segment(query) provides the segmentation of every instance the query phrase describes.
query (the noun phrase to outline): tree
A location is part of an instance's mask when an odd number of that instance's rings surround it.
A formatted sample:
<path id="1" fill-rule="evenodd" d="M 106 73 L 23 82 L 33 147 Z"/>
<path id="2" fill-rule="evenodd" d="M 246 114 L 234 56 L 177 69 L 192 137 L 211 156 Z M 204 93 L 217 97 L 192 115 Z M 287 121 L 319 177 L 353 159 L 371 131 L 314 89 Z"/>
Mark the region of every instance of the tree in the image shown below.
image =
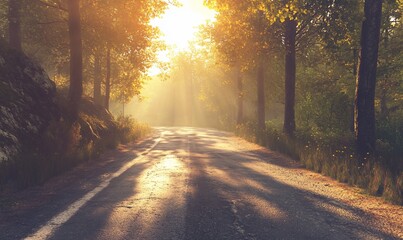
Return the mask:
<path id="1" fill-rule="evenodd" d="M 82 78 L 83 65 L 82 54 L 81 24 L 80 9 L 80 0 L 68 0 L 68 19 L 70 46 L 70 82 L 69 95 L 71 115 L 72 119 L 75 120 L 78 118 L 79 107 L 83 91 Z"/>
<path id="2" fill-rule="evenodd" d="M 116 0 L 112 1 L 108 0 L 80 0 L 75 6 L 82 5 L 77 9 L 80 20 L 80 28 L 74 27 L 70 29 L 74 14 L 70 7 L 74 5 L 72 1 L 54 0 L 35 0 L 33 1 L 25 1 L 21 9 L 21 22 L 24 27 L 25 50 L 28 55 L 42 64 L 49 74 L 56 82 L 58 87 L 62 89 L 70 87 L 68 98 L 72 101 L 72 109 L 78 109 L 78 100 L 83 94 L 90 95 L 94 94 L 96 102 L 104 103 L 106 76 L 108 66 L 107 61 L 108 43 L 111 53 L 111 62 L 124 61 L 128 63 L 121 66 L 114 65 L 112 70 L 120 73 L 110 75 L 111 79 L 110 93 L 130 87 L 140 89 L 130 89 L 127 93 L 131 95 L 140 91 L 142 84 L 130 84 L 126 87 L 122 87 L 120 76 L 125 76 L 126 72 L 137 71 L 131 76 L 139 76 L 138 71 L 145 73 L 152 64 L 157 48 L 156 39 L 158 35 L 157 29 L 150 24 L 150 20 L 162 13 L 167 4 L 164 0 L 148 1 Z M 79 28 L 81 37 L 81 63 L 78 59 L 80 54 L 77 50 L 77 36 Z M 7 28 L 0 25 L 3 34 Z M 4 10 L 9 6 L 4 4 L 1 10 Z M 9 17 L 1 11 L 3 18 Z M 76 49 L 70 52 L 70 46 Z M 76 41 L 74 45 L 69 39 Z M 138 81 L 135 77 L 130 81 Z M 81 71 L 76 70 L 81 65 Z M 70 76 L 73 71 L 76 76 Z"/>
<path id="3" fill-rule="evenodd" d="M 285 54 L 285 84 L 284 107 L 284 111 L 283 130 L 285 134 L 292 136 L 296 128 L 295 119 L 295 100 L 296 78 L 296 54 L 298 50 L 311 46 L 318 35 L 324 38 L 330 32 L 331 34 L 330 26 L 337 25 L 341 18 L 349 12 L 345 9 L 349 7 L 350 1 L 325 1 L 317 0 L 313 1 L 297 0 L 286 0 L 284 1 L 265 1 L 262 3 L 266 16 L 273 25 L 274 29 L 280 25 L 283 29 L 283 39 Z M 283 23 L 278 26 L 278 22 Z M 345 31 L 339 31 L 341 34 Z M 333 35 L 337 36 L 337 33 Z"/>
<path id="4" fill-rule="evenodd" d="M 265 83 L 265 76 L 264 78 L 265 73 L 265 69 L 264 62 L 263 58 L 259 60 L 257 71 L 257 80 L 256 84 L 257 88 L 257 126 L 258 130 L 257 137 L 261 142 L 261 133 L 266 129 L 265 122 L 265 90 L 265 86 L 264 81 Z"/>
<path id="5" fill-rule="evenodd" d="M 357 150 L 362 155 L 375 152 L 375 143 L 376 139 L 375 132 L 375 97 L 376 79 L 378 55 L 380 31 L 382 8 L 382 0 L 365 0 L 364 11 L 365 17 L 362 24 L 361 41 L 361 48 L 358 72 L 356 84 L 355 107 L 355 131 Z"/>
<path id="6" fill-rule="evenodd" d="M 401 77 L 399 77 L 399 72 L 401 68 L 401 61 L 400 61 L 402 49 L 401 27 L 401 13 L 398 7 L 398 2 L 395 0 L 387 0 L 383 2 L 382 13 L 381 29 L 377 73 L 376 102 L 379 101 L 379 120 L 386 123 L 392 114 L 399 110 L 401 104 L 397 101 L 398 97 L 399 87 L 401 81 Z"/>
<path id="7" fill-rule="evenodd" d="M 110 46 L 107 47 L 106 66 L 106 74 L 105 93 L 105 102 L 104 104 L 105 108 L 109 110 L 110 93 L 111 89 L 111 50 Z"/>
<path id="8" fill-rule="evenodd" d="M 294 107 L 295 103 L 295 92 L 296 70 L 296 52 L 295 48 L 296 40 L 296 30 L 297 22 L 289 18 L 285 20 L 285 36 L 284 40 L 285 44 L 285 101 L 284 120 L 283 131 L 288 135 L 293 135 L 295 128 L 295 111 Z"/>
<path id="9" fill-rule="evenodd" d="M 252 26 L 254 30 L 253 36 L 254 42 L 257 46 L 257 51 L 257 80 L 256 84 L 257 88 L 257 127 L 258 131 L 256 136 L 258 141 L 262 142 L 262 134 L 266 128 L 266 109 L 265 99 L 266 101 L 265 92 L 265 73 L 267 61 L 266 59 L 269 51 L 268 46 L 269 42 L 267 38 L 268 34 L 268 23 L 264 17 L 264 13 L 259 9 L 252 21 L 253 22 Z"/>
<path id="10" fill-rule="evenodd" d="M 316 39 L 318 34 L 327 33 L 329 26 L 338 21 L 345 11 L 345 6 L 349 4 L 349 0 L 342 3 L 331 1 L 302 1 L 296 0 L 274 1 L 259 1 L 249 0 L 245 1 L 224 0 L 220 1 L 209 1 L 209 6 L 215 8 L 219 13 L 217 17 L 217 25 L 238 25 L 236 29 L 231 31 L 230 27 L 224 28 L 220 28 L 222 32 L 229 31 L 228 38 L 232 38 L 239 39 L 238 35 L 245 35 L 244 40 L 255 45 L 254 48 L 247 48 L 248 50 L 244 56 L 251 55 L 250 52 L 255 52 L 255 59 L 248 63 L 254 63 L 256 69 L 260 69 L 259 65 L 261 62 L 259 55 L 263 54 L 268 60 L 261 64 L 269 64 L 272 52 L 278 52 L 283 51 L 285 54 L 285 72 L 284 76 L 285 82 L 283 131 L 288 135 L 293 135 L 296 127 L 295 120 L 295 100 L 296 78 L 296 52 L 301 48 L 310 46 L 312 39 Z M 264 113 L 263 108 L 264 102 L 258 100 L 258 129 L 264 129 Z M 260 96 L 264 88 L 258 87 L 258 99 L 262 99 Z M 239 40 L 235 49 L 239 50 L 241 45 Z M 262 80 L 265 74 L 258 74 Z M 263 86 L 262 84 L 258 80 L 258 85 Z M 263 21 L 261 18 L 262 14 L 264 17 Z M 221 23 L 225 21 L 230 23 Z M 278 34 L 281 30 L 282 34 Z M 280 50 L 283 46 L 284 50 Z"/>
<path id="11" fill-rule="evenodd" d="M 94 69 L 98 53 L 105 56 L 105 69 L 106 75 L 104 75 L 105 83 L 105 106 L 109 108 L 109 102 L 111 98 L 125 92 L 125 100 L 134 96 L 141 88 L 142 84 L 131 84 L 131 82 L 141 82 L 139 72 L 145 73 L 155 58 L 155 53 L 157 49 L 161 47 L 155 40 L 159 33 L 156 28 L 149 24 L 151 19 L 161 14 L 166 7 L 166 3 L 162 0 L 154 1 L 142 1 L 116 0 L 112 2 L 105 0 L 98 1 L 90 1 L 88 7 L 83 10 L 84 28 L 84 44 L 88 47 L 87 54 L 93 55 L 94 63 Z M 100 69 L 97 66 L 98 71 L 91 71 L 94 84 L 94 99 L 97 99 L 99 94 L 99 77 L 97 73 Z M 121 97 L 114 100 L 121 101 Z M 124 64 L 113 64 L 119 62 Z M 129 88 L 140 88 L 138 89 L 127 89 Z M 125 87 L 123 83 L 128 83 Z M 116 95 L 112 91 L 117 91 Z M 128 73 L 133 71 L 135 74 Z M 128 81 L 129 76 L 132 78 Z"/>
<path id="12" fill-rule="evenodd" d="M 248 32 L 240 19 L 244 18 L 245 14 L 241 15 L 239 11 L 226 11 L 228 12 L 221 11 L 217 17 L 217 21 L 213 24 L 207 25 L 204 30 L 205 34 L 204 38 L 209 40 L 207 44 L 213 44 L 217 51 L 216 52 L 218 56 L 218 60 L 225 65 L 234 70 L 235 74 L 235 79 L 237 87 L 236 92 L 237 109 L 236 120 L 236 124 L 242 124 L 244 120 L 244 110 L 243 106 L 244 98 L 244 80 L 242 76 L 245 71 L 250 67 L 251 59 L 256 56 L 251 56 L 247 49 L 250 49 L 249 32 Z M 239 33 L 235 34 L 236 30 Z"/>
<path id="13" fill-rule="evenodd" d="M 244 119 L 244 112 L 243 110 L 244 94 L 243 86 L 242 71 L 239 63 L 237 63 L 236 65 L 236 69 L 237 87 L 237 123 L 238 125 L 243 123 Z"/>
<path id="14" fill-rule="evenodd" d="M 94 54 L 94 73 L 93 92 L 94 102 L 99 105 L 102 105 L 102 96 L 101 92 L 102 78 L 102 71 L 101 60 L 100 51 L 98 50 L 96 50 Z"/>
<path id="15" fill-rule="evenodd" d="M 223 56 L 224 62 L 226 62 L 231 66 L 241 68 L 237 72 L 254 70 L 256 73 L 256 115 L 258 132 L 256 137 L 260 138 L 265 128 L 266 113 L 265 99 L 266 101 L 265 90 L 265 77 L 269 53 L 273 48 L 274 44 L 270 20 L 266 19 L 263 11 L 257 7 L 254 1 L 238 1 L 228 0 L 224 1 L 211 1 L 209 5 L 219 11 L 214 28 L 214 39 L 219 51 Z M 241 76 L 237 76 L 238 86 L 238 122 L 241 123 L 243 116 L 243 85 Z"/>

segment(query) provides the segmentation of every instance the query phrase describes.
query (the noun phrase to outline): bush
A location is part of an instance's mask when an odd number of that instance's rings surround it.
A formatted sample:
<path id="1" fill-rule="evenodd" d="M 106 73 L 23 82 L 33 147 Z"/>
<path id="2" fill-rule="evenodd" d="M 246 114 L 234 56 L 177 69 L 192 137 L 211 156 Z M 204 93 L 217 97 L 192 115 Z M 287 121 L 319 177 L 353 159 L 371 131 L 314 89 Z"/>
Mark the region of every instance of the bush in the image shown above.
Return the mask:
<path id="1" fill-rule="evenodd" d="M 119 116 L 117 119 L 117 124 L 119 132 L 120 140 L 122 143 L 126 143 L 135 141 L 151 133 L 152 129 L 149 125 L 142 123 L 140 123 L 134 119 L 135 118 L 129 117 Z"/>
<path id="2" fill-rule="evenodd" d="M 239 136 L 251 142 L 255 142 L 257 141 L 256 136 L 257 128 L 256 123 L 249 121 L 241 124 L 237 124 L 235 128 L 235 133 Z"/>

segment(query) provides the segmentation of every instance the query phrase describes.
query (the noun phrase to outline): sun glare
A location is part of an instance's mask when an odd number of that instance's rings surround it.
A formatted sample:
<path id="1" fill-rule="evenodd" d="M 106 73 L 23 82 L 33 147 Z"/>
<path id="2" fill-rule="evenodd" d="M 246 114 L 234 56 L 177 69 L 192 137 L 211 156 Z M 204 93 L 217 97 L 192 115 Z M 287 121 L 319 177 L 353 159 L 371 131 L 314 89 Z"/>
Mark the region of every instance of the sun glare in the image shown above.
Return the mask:
<path id="1" fill-rule="evenodd" d="M 209 9 L 203 5 L 203 0 L 180 0 L 181 6 L 170 6 L 167 11 L 163 14 L 161 18 L 155 19 L 153 22 L 154 25 L 159 27 L 163 35 L 162 38 L 170 48 L 171 48 L 175 51 L 182 51 L 188 49 L 190 41 L 194 40 L 199 26 L 203 24 L 209 20 L 214 20 L 215 15 L 214 11 Z"/>
<path id="2" fill-rule="evenodd" d="M 170 61 L 169 50 L 175 53 L 182 51 L 186 51 L 189 47 L 191 41 L 195 40 L 198 30 L 197 28 L 208 21 L 214 21 L 215 19 L 216 12 L 203 5 L 203 0 L 178 0 L 180 6 L 171 5 L 161 17 L 153 20 L 152 24 L 160 29 L 162 34 L 161 39 L 168 47 L 169 51 L 164 51 L 157 53 L 157 58 L 159 62 L 165 63 Z M 157 75 L 162 72 L 157 63 L 149 69 L 148 73 L 149 77 Z"/>

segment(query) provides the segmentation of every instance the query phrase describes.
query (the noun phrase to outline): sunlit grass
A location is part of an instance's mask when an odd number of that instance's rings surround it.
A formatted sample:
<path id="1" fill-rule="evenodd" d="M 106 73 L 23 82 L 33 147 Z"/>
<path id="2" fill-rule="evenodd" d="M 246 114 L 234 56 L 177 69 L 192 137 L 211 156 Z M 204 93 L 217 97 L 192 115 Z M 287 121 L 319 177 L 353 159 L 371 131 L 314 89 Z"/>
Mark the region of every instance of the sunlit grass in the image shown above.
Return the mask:
<path id="1" fill-rule="evenodd" d="M 119 131 L 120 138 L 122 143 L 126 143 L 133 142 L 142 138 L 146 136 L 152 132 L 152 129 L 148 124 L 139 122 L 133 118 L 129 116 L 127 117 L 119 116 L 117 119 L 117 123 Z"/>
<path id="2" fill-rule="evenodd" d="M 297 131 L 295 137 L 289 137 L 282 133 L 281 128 L 268 124 L 261 144 L 268 147 L 272 150 L 281 152 L 301 162 L 305 167 L 314 171 L 331 177 L 339 181 L 364 188 L 370 194 L 381 196 L 388 200 L 396 203 L 403 204 L 403 174 L 399 168 L 395 163 L 401 161 L 401 156 L 392 156 L 388 153 L 379 152 L 377 156 L 369 157 L 363 161 L 358 159 L 354 146 L 354 136 L 350 133 L 341 134 L 327 133 L 329 134 Z M 256 142 L 256 130 L 254 124 L 250 123 L 237 126 L 237 134 L 251 141 Z"/>

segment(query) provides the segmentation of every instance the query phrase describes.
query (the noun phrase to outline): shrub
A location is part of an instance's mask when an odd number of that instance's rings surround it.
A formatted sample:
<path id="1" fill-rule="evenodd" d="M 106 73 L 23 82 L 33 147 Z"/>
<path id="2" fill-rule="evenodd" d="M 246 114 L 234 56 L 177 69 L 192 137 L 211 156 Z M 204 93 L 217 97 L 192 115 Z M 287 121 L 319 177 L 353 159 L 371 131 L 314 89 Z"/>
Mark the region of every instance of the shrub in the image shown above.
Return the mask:
<path id="1" fill-rule="evenodd" d="M 257 128 L 256 123 L 255 123 L 251 121 L 247 121 L 247 122 L 241 124 L 237 124 L 235 128 L 235 133 L 245 139 L 252 142 L 256 142 L 257 141 L 256 136 Z"/>
<path id="2" fill-rule="evenodd" d="M 140 123 L 134 119 L 135 118 L 129 117 L 119 116 L 117 119 L 117 124 L 121 143 L 126 143 L 135 141 L 151 133 L 152 129 L 149 125 L 142 123 Z"/>

